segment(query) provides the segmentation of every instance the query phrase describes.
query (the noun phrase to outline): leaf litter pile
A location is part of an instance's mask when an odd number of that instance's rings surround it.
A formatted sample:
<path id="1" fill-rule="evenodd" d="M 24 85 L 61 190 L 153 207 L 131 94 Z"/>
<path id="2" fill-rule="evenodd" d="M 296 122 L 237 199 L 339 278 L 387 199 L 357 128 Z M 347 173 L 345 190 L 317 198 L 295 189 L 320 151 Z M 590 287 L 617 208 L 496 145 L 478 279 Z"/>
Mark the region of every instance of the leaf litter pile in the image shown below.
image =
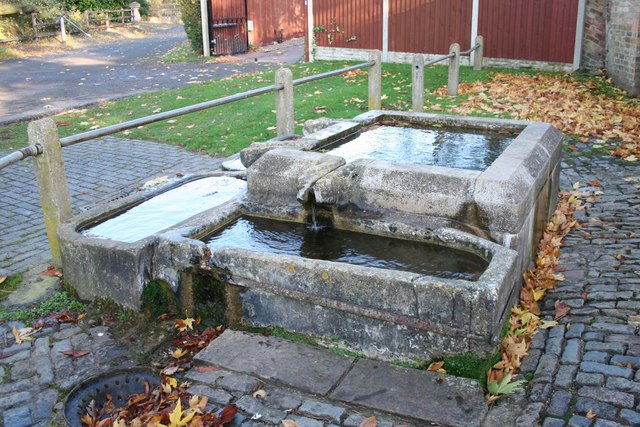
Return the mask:
<path id="1" fill-rule="evenodd" d="M 452 113 L 468 115 L 477 114 L 508 115 L 516 119 L 548 122 L 565 133 L 577 135 L 583 143 L 593 139 L 604 141 L 616 141 L 617 147 L 610 153 L 631 162 L 637 161 L 640 157 L 640 100 L 627 97 L 623 91 L 613 87 L 610 81 L 599 78 L 589 79 L 580 79 L 570 75 L 544 74 L 531 75 L 519 74 L 496 73 L 490 82 L 461 83 L 459 92 L 468 98 L 460 106 L 451 108 Z M 446 87 L 437 90 L 436 94 L 442 95 L 446 94 Z"/>
<path id="2" fill-rule="evenodd" d="M 592 194 L 578 192 L 579 184 L 575 183 L 573 191 L 561 191 L 556 209 L 546 227 L 538 247 L 535 266 L 524 274 L 524 283 L 520 295 L 520 304 L 512 308 L 508 331 L 500 346 L 501 359 L 487 372 L 487 402 L 492 403 L 502 396 L 519 390 L 525 380 L 512 381 L 513 376 L 517 373 L 523 358 L 528 352 L 533 334 L 540 328 L 549 328 L 557 325 L 559 320 L 567 315 L 570 309 L 564 302 L 558 300 L 555 304 L 556 311 L 554 320 L 540 320 L 540 308 L 538 302 L 542 300 L 547 292 L 555 287 L 556 283 L 564 280 L 564 276 L 556 271 L 560 261 L 560 249 L 565 238 L 572 229 L 580 226 L 572 216 L 576 210 L 583 209 L 582 198 L 593 199 Z"/>

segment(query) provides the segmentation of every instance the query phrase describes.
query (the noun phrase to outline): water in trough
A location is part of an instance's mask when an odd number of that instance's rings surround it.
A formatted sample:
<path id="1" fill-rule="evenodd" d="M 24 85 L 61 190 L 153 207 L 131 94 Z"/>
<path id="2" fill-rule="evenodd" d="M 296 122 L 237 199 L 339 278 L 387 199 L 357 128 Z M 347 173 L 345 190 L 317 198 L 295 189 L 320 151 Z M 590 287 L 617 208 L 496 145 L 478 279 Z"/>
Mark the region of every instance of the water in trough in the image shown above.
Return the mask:
<path id="1" fill-rule="evenodd" d="M 207 239 L 207 243 L 213 249 L 226 246 L 265 252 L 340 262 L 357 265 L 404 271 L 450 279 L 477 280 L 487 266 L 487 261 L 472 253 L 425 242 L 407 240 L 337 229 L 332 227 L 321 227 L 300 223 L 246 216 L 242 216 Z"/>
<path id="2" fill-rule="evenodd" d="M 413 127 L 389 126 L 380 126 L 364 131 L 360 136 L 327 152 L 342 157 L 348 162 L 358 159 L 370 159 L 450 167 L 455 168 L 478 170 L 484 170 L 515 140 L 515 135 L 511 134 L 485 130 L 436 128 L 424 129 Z"/>

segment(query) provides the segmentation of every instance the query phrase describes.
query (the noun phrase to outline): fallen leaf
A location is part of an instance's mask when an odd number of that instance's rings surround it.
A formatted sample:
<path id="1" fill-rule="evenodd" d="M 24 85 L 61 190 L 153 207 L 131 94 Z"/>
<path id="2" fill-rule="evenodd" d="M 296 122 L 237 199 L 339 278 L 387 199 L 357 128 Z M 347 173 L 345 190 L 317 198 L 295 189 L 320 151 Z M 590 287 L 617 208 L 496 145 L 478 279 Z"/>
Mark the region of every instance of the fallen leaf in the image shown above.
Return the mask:
<path id="1" fill-rule="evenodd" d="M 595 187 L 602 187 L 601 183 L 598 181 L 590 181 L 586 182 L 587 187 L 588 186 Z"/>
<path id="2" fill-rule="evenodd" d="M 571 307 L 570 307 L 565 303 L 559 300 L 558 299 L 555 303 L 555 320 L 559 320 L 567 316 L 571 310 Z"/>
<path id="3" fill-rule="evenodd" d="M 185 319 L 178 319 L 174 320 L 175 326 L 180 332 L 193 329 L 193 325 L 196 319 L 192 318 L 187 318 Z"/>
<path id="4" fill-rule="evenodd" d="M 7 275 L 1 275 L 0 278 L 0 284 L 4 283 L 8 277 Z"/>
<path id="5" fill-rule="evenodd" d="M 556 321 L 548 320 L 544 320 L 539 326 L 540 329 L 548 329 L 554 327 L 558 325 L 558 322 Z"/>
<path id="6" fill-rule="evenodd" d="M 369 417 L 362 421 L 359 427 L 377 427 L 377 418 L 374 416 L 370 417 Z"/>
<path id="7" fill-rule="evenodd" d="M 282 423 L 284 427 L 301 427 L 295 421 L 287 419 L 284 419 L 280 421 Z"/>
<path id="8" fill-rule="evenodd" d="M 210 366 L 198 366 L 194 369 L 198 372 L 201 373 L 217 371 L 221 370 L 222 369 L 218 367 L 213 365 L 208 365 Z"/>
<path id="9" fill-rule="evenodd" d="M 589 409 L 589 410 L 586 415 L 586 418 L 590 419 L 588 420 L 593 420 L 597 417 L 596 413 L 594 413 L 592 409 Z"/>
<path id="10" fill-rule="evenodd" d="M 73 358 L 78 358 L 86 355 L 90 353 L 91 351 L 87 349 L 82 349 L 84 350 L 67 350 L 60 352 L 63 354 L 69 356 Z"/>
<path id="11" fill-rule="evenodd" d="M 16 344 L 20 344 L 25 341 L 30 341 L 34 338 L 30 335 L 32 335 L 37 331 L 29 327 L 18 329 L 14 326 L 13 326 L 12 330 L 12 334 L 15 338 Z"/>
<path id="12" fill-rule="evenodd" d="M 436 372 L 442 374 L 446 374 L 447 372 L 443 367 L 445 363 L 444 361 L 438 361 L 440 362 L 435 362 L 431 363 L 427 369 L 427 371 Z"/>
<path id="13" fill-rule="evenodd" d="M 263 399 L 267 397 L 267 394 L 265 390 L 260 389 L 253 393 L 253 397 L 257 399 Z"/>
<path id="14" fill-rule="evenodd" d="M 179 359 L 187 354 L 189 352 L 182 348 L 178 348 L 174 350 L 171 355 L 174 359 Z"/>
<path id="15" fill-rule="evenodd" d="M 46 270 L 42 273 L 42 275 L 50 277 L 62 277 L 63 275 L 62 271 L 53 266 L 48 266 Z"/>

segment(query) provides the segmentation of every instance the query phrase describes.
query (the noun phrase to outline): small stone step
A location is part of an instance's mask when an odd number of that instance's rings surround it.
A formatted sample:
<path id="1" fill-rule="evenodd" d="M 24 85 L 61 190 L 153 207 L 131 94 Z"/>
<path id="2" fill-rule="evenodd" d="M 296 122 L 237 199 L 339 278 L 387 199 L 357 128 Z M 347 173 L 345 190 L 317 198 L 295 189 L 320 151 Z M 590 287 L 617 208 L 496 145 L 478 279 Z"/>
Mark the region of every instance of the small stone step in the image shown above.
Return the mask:
<path id="1" fill-rule="evenodd" d="M 352 365 L 353 359 L 335 354 L 328 351 L 274 337 L 266 337 L 250 333 L 227 330 L 194 358 L 198 361 L 213 364 L 222 368 L 255 376 L 265 380 L 273 380 L 304 391 L 320 395 L 326 395 Z"/>
<path id="2" fill-rule="evenodd" d="M 487 411 L 482 389 L 476 381 L 468 379 L 400 367 L 372 360 L 359 360 L 329 397 L 345 402 L 428 422 L 461 427 L 479 426 Z"/>

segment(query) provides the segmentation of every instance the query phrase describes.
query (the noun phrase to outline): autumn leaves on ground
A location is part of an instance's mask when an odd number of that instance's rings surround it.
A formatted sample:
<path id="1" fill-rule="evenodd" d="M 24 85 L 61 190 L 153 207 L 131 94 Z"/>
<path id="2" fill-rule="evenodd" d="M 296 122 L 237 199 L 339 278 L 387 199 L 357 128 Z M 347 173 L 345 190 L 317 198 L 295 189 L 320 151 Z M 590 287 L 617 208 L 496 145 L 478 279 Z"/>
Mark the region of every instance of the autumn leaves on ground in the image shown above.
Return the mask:
<path id="1" fill-rule="evenodd" d="M 467 99 L 460 106 L 451 108 L 450 113 L 468 115 L 506 115 L 515 119 L 547 122 L 567 134 L 577 136 L 581 142 L 593 141 L 594 144 L 611 140 L 617 142 L 617 147 L 610 153 L 632 163 L 640 159 L 640 101 L 626 96 L 623 91 L 615 88 L 609 80 L 600 77 L 592 78 L 579 78 L 572 75 L 552 74 L 539 74 L 533 75 L 496 73 L 491 81 L 461 84 L 460 91 Z M 446 93 L 446 88 L 438 90 Z"/>

